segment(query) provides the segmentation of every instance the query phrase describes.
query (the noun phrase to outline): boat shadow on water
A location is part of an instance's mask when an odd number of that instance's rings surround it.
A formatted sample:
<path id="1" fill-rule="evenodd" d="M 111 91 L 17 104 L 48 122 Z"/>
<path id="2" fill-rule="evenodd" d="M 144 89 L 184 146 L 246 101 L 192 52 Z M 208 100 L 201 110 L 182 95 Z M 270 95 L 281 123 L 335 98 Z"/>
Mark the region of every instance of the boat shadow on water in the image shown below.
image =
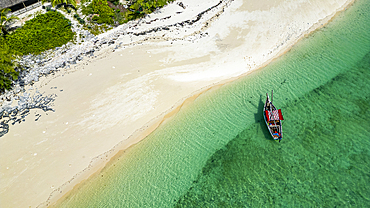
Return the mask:
<path id="1" fill-rule="evenodd" d="M 271 136 L 268 130 L 264 121 L 263 114 L 264 103 L 262 99 L 262 95 L 260 95 L 260 96 L 257 109 L 257 113 L 254 114 L 256 124 L 259 124 L 260 126 L 259 130 L 260 129 L 261 129 L 265 139 L 269 140 L 274 141 L 274 140 Z"/>

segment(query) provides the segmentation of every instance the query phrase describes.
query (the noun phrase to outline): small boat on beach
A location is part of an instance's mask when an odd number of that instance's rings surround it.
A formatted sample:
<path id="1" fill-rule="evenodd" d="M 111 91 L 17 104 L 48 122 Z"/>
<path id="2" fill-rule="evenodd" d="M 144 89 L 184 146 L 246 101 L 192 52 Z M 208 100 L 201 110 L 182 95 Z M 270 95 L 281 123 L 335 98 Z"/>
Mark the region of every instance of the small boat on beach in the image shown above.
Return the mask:
<path id="1" fill-rule="evenodd" d="M 277 109 L 272 103 L 273 97 L 273 91 L 271 94 L 271 101 L 268 94 L 269 93 L 266 93 L 267 97 L 264 107 L 263 114 L 264 119 L 268 129 L 270 133 L 274 140 L 279 140 L 279 142 L 281 141 L 282 137 L 282 120 L 284 120 L 282 114 L 281 109 Z"/>

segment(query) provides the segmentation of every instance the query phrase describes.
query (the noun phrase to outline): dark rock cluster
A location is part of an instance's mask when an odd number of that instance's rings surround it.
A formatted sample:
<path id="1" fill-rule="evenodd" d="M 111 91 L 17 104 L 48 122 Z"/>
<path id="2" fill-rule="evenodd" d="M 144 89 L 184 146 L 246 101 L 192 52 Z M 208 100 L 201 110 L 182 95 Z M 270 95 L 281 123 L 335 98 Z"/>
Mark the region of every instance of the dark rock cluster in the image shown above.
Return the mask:
<path id="1" fill-rule="evenodd" d="M 56 95 L 55 94 L 49 95 L 45 95 L 37 91 L 32 95 L 32 97 L 30 93 L 23 93 L 23 95 L 16 96 L 12 97 L 7 97 L 0 109 L 0 137 L 6 134 L 9 130 L 9 124 L 13 125 L 25 121 L 25 117 L 29 115 L 31 109 L 39 109 L 45 112 L 50 111 L 54 111 L 52 108 L 52 103 L 55 99 Z M 37 121 L 42 115 L 38 114 L 36 120 Z M 18 101 L 17 105 L 12 105 L 14 101 Z"/>

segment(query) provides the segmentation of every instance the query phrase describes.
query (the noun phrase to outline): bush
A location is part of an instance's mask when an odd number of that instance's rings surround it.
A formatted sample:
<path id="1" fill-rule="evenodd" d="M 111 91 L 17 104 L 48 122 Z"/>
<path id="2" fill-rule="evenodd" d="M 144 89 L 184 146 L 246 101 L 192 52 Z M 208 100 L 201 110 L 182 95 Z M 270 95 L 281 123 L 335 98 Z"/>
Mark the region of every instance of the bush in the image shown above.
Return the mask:
<path id="1" fill-rule="evenodd" d="M 81 5 L 81 10 L 82 14 L 86 16 L 86 15 L 93 14 L 94 14 L 94 12 L 91 6 L 90 7 L 90 3 L 88 6 L 86 6 L 82 4 Z"/>
<path id="2" fill-rule="evenodd" d="M 153 12 L 158 8 L 162 7 L 168 3 L 166 2 L 172 2 L 175 0 L 149 0 L 151 1 L 145 0 L 138 0 L 136 1 L 130 5 L 129 10 L 125 13 L 125 17 L 127 21 L 133 20 L 144 16 L 145 14 L 149 14 Z"/>
<path id="3" fill-rule="evenodd" d="M 124 13 L 118 12 L 116 12 L 115 15 L 115 20 L 117 23 L 116 22 L 117 25 L 122 24 L 126 21 L 125 20 Z"/>
<path id="4" fill-rule="evenodd" d="M 92 19 L 94 21 L 96 21 L 100 18 L 97 16 L 93 16 Z"/>
<path id="5" fill-rule="evenodd" d="M 7 44 L 11 47 L 11 49 L 20 53 L 21 54 L 27 54 L 31 53 L 38 54 L 46 50 L 61 46 L 67 43 L 74 38 L 74 34 L 71 29 L 71 25 L 68 19 L 64 19 L 63 15 L 58 12 L 49 12 L 40 15 L 26 22 L 24 26 L 18 29 L 9 35 L 6 40 Z"/>
<path id="6" fill-rule="evenodd" d="M 106 0 L 94 0 L 87 6 L 91 8 L 90 12 L 92 12 L 92 14 L 99 14 L 99 17 L 95 16 L 93 19 L 94 21 L 98 21 L 96 22 L 102 24 L 104 23 L 109 24 L 113 24 L 114 10 L 108 6 L 108 4 Z"/>
<path id="7" fill-rule="evenodd" d="M 87 6 L 82 5 L 82 13 L 85 15 L 98 14 L 100 17 L 93 17 L 92 20 L 100 24 L 104 24 L 104 23 L 112 25 L 115 22 L 120 24 L 142 17 L 146 14 L 152 13 L 154 11 L 158 8 L 162 7 L 169 2 L 173 2 L 175 0 L 140 0 L 130 1 L 132 2 L 128 10 L 122 8 L 121 11 L 117 5 L 119 5 L 119 0 L 108 0 L 110 2 L 114 5 L 110 4 L 113 8 L 109 7 L 107 0 L 91 0 L 93 1 Z"/>
<path id="8" fill-rule="evenodd" d="M 112 17 L 106 16 L 101 16 L 103 17 L 99 17 L 97 21 L 97 23 L 102 24 L 106 23 L 107 24 L 113 24 L 114 22 Z"/>
<path id="9" fill-rule="evenodd" d="M 78 14 L 74 14 L 74 18 L 76 18 L 80 16 Z"/>
<path id="10" fill-rule="evenodd" d="M 116 6 L 120 3 L 119 0 L 107 0 L 110 1 L 112 3 Z"/>
<path id="11" fill-rule="evenodd" d="M 12 84 L 12 80 L 16 80 L 18 78 L 19 72 L 18 72 L 14 70 L 15 64 L 14 65 L 15 52 L 11 51 L 10 47 L 6 44 L 5 40 L 1 37 L 0 38 L 0 92 L 4 92 L 7 88 L 8 91 L 10 89 Z"/>

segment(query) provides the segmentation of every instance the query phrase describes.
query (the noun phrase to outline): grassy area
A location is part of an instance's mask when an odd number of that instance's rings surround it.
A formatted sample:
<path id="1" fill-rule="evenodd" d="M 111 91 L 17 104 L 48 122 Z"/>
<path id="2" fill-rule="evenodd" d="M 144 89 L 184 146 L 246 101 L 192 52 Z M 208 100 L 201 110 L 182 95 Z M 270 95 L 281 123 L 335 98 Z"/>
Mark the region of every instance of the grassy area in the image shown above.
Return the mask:
<path id="1" fill-rule="evenodd" d="M 71 24 L 69 20 L 64 17 L 61 13 L 53 11 L 46 12 L 48 13 L 38 15 L 34 18 L 26 22 L 23 27 L 19 28 L 13 32 L 2 36 L 0 39 L 0 92 L 2 92 L 6 89 L 10 89 L 12 81 L 18 78 L 19 71 L 15 70 L 16 63 L 14 61 L 17 55 L 38 54 L 49 49 L 62 46 L 72 40 L 75 34 L 71 31 Z"/>
<path id="2" fill-rule="evenodd" d="M 18 29 L 14 32 L 10 34 L 6 37 L 6 43 L 15 51 L 19 52 L 19 54 L 23 55 L 32 53 L 33 54 L 38 54 L 49 49 L 62 46 L 74 38 L 74 34 L 71 29 L 71 24 L 69 20 L 64 17 L 61 13 L 54 11 L 50 11 L 44 14 L 41 14 L 30 20 L 26 22 L 24 26 Z"/>
<path id="3" fill-rule="evenodd" d="M 127 9 L 117 0 L 85 0 L 81 2 L 81 10 L 83 15 L 85 15 L 85 19 L 88 24 L 85 25 L 85 28 L 89 30 L 93 34 L 98 34 L 105 31 L 105 28 L 110 28 L 107 26 L 117 26 L 126 23 L 126 22 L 140 18 L 155 11 L 157 9 L 162 7 L 170 2 L 172 2 L 175 0 L 140 0 L 132 1 L 127 5 Z M 86 2 L 91 2 L 89 3 L 86 6 Z"/>

